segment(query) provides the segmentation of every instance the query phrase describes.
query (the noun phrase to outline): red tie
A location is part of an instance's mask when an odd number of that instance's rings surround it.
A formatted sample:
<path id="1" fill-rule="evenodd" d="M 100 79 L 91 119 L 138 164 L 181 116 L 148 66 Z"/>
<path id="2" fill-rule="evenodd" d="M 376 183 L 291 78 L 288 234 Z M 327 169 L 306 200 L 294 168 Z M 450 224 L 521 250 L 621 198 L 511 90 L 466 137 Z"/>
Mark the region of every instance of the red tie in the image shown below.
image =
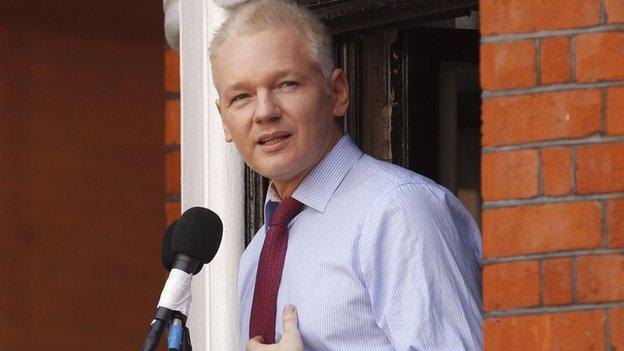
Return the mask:
<path id="1" fill-rule="evenodd" d="M 272 216 L 269 228 L 267 232 L 258 263 L 255 287 L 251 312 L 249 333 L 251 338 L 262 334 L 265 343 L 270 344 L 275 343 L 275 332 L 277 296 L 281 278 L 288 241 L 288 224 L 301 210 L 303 206 L 300 202 L 292 198 L 288 198 L 278 205 Z"/>

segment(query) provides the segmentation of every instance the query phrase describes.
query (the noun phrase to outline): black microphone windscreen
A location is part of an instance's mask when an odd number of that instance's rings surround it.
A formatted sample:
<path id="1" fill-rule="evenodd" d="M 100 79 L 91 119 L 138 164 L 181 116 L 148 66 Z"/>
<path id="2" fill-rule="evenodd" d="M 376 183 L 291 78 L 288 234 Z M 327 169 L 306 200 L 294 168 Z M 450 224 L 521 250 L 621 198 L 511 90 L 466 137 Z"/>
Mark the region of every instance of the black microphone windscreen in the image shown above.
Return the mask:
<path id="1" fill-rule="evenodd" d="M 172 268 L 175 261 L 176 255 L 173 251 L 172 246 L 172 239 L 174 230 L 179 220 L 174 220 L 166 229 L 163 238 L 161 254 L 161 262 L 163 266 L 167 271 L 171 271 Z M 193 273 L 195 275 L 200 272 L 203 267 L 203 264 L 199 264 Z"/>
<path id="2" fill-rule="evenodd" d="M 173 265 L 175 258 L 175 254 L 172 249 L 171 244 L 172 240 L 173 232 L 177 224 L 178 220 L 174 220 L 171 224 L 170 223 L 166 229 L 163 237 L 161 253 L 161 262 L 163 266 L 166 270 L 170 271 Z"/>
<path id="3" fill-rule="evenodd" d="M 185 211 L 174 228 L 172 239 L 172 251 L 177 254 L 184 254 L 198 260 L 204 264 L 208 263 L 213 259 L 217 252 L 221 241 L 223 228 L 222 223 L 219 216 L 212 211 L 202 207 L 194 207 Z"/>

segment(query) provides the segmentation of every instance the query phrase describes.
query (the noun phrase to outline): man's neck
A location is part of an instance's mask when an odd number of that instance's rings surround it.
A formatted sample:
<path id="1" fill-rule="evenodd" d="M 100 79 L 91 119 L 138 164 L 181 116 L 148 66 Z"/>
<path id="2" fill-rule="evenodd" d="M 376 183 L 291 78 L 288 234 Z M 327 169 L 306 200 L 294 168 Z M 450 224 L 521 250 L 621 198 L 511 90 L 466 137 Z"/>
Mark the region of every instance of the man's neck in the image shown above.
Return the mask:
<path id="1" fill-rule="evenodd" d="M 322 161 L 329 152 L 338 142 L 344 134 L 340 133 L 329 145 L 324 151 L 321 156 L 317 162 L 303 172 L 293 178 L 286 180 L 282 180 L 272 179 L 272 181 L 278 196 L 283 200 L 291 197 L 299 185 L 303 180 L 316 165 Z"/>
<path id="2" fill-rule="evenodd" d="M 301 182 L 309 172 L 309 170 L 295 178 L 285 181 L 273 180 L 273 184 L 279 198 L 283 200 L 291 197 L 294 192 Z"/>

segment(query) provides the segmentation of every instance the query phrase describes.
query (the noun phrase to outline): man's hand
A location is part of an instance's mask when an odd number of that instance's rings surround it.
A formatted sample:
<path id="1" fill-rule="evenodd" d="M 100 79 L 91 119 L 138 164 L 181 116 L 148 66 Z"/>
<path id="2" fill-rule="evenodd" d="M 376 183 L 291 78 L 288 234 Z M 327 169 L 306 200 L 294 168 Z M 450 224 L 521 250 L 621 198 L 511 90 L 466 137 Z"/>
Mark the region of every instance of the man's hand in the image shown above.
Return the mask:
<path id="1" fill-rule="evenodd" d="M 264 338 L 259 335 L 249 340 L 246 347 L 246 351 L 302 351 L 304 350 L 301 336 L 298 327 L 298 319 L 296 310 L 293 305 L 286 305 L 283 311 L 283 318 L 282 316 L 284 332 L 280 341 L 275 344 L 263 344 Z"/>

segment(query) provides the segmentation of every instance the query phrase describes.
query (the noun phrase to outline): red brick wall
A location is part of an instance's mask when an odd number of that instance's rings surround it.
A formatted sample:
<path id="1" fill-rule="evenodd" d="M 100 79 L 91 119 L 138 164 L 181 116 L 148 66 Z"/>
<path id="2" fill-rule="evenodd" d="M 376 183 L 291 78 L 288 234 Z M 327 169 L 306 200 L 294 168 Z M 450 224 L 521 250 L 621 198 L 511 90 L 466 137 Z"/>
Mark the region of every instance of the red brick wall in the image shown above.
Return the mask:
<path id="1" fill-rule="evenodd" d="M 483 90 L 482 121 L 482 170 L 484 255 L 483 284 L 486 350 L 624 350 L 624 0 L 481 0 L 480 5 L 481 34 L 481 82 Z"/>
<path id="2" fill-rule="evenodd" d="M 168 47 L 164 52 L 165 62 L 165 87 L 166 95 L 165 118 L 165 136 L 166 180 L 165 188 L 166 192 L 165 204 L 166 208 L 167 224 L 180 217 L 181 210 L 180 199 L 181 183 L 180 178 L 181 174 L 180 131 L 180 83 L 179 70 L 180 66 L 179 62 L 180 58 L 178 53 Z"/>

